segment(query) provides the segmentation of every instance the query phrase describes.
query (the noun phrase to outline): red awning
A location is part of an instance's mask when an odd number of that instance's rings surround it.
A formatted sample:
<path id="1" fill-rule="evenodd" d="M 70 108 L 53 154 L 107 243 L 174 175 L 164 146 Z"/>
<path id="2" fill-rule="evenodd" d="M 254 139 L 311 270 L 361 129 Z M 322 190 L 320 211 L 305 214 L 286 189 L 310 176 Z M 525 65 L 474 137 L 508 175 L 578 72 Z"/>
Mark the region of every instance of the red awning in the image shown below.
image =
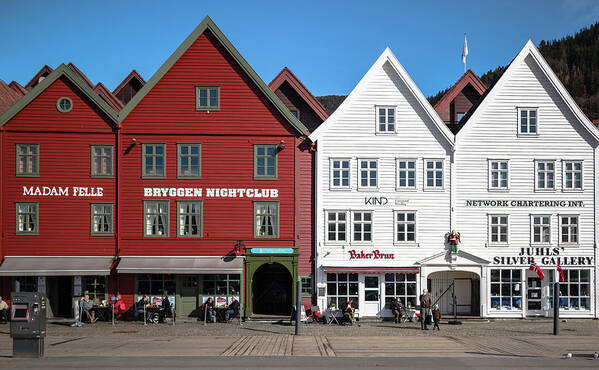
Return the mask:
<path id="1" fill-rule="evenodd" d="M 324 273 L 352 273 L 371 274 L 392 273 L 396 273 L 419 274 L 419 267 L 338 267 L 324 266 Z"/>

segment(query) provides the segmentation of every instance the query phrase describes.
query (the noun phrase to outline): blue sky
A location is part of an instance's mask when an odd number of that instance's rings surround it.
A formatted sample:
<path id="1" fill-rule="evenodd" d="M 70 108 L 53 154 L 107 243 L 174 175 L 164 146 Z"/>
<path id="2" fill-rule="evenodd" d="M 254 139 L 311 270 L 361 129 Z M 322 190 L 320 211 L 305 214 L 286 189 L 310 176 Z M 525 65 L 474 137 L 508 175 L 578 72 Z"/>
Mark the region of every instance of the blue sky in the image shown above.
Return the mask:
<path id="1" fill-rule="evenodd" d="M 206 15 L 210 16 L 267 84 L 284 66 L 288 66 L 315 95 L 348 94 L 384 49 L 388 45 L 426 96 L 431 95 L 455 82 L 463 72 L 461 57 L 463 34 L 467 32 L 469 49 L 468 66 L 479 75 L 497 66 L 508 64 L 529 38 L 537 44 L 540 40 L 559 38 L 599 21 L 599 0 L 509 0 L 493 1 L 477 0 L 413 1 L 409 0 L 369 1 L 239 1 L 235 0 L 221 1 L 89 0 L 81 1 L 3 0 L 0 4 L 0 51 L 0 78 L 7 82 L 14 80 L 24 85 L 45 63 L 54 68 L 61 63 L 74 62 L 94 83 L 101 81 L 111 90 L 134 68 L 148 79 Z"/>

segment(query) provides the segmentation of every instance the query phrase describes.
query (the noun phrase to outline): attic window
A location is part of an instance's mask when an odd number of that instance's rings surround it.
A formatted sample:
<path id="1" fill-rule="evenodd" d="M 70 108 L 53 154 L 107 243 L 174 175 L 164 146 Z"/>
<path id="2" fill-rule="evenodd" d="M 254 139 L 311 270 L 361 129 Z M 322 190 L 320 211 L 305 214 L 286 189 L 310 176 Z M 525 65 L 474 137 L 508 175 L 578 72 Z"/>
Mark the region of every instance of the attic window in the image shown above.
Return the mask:
<path id="1" fill-rule="evenodd" d="M 72 110 L 73 104 L 71 99 L 66 97 L 63 97 L 59 98 L 56 104 L 58 111 L 64 113 L 70 112 Z"/>
<path id="2" fill-rule="evenodd" d="M 196 86 L 196 110 L 207 111 L 212 111 L 220 109 L 220 86 Z"/>

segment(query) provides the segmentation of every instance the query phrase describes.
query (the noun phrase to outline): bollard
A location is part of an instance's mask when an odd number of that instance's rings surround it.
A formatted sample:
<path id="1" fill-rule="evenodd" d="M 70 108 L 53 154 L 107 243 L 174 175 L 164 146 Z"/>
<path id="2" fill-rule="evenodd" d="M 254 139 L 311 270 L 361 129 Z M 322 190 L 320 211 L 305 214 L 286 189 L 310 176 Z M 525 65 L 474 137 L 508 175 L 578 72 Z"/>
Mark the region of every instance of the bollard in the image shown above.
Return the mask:
<path id="1" fill-rule="evenodd" d="M 300 335 L 300 331 L 301 311 L 301 280 L 298 280 L 296 284 L 296 314 L 295 331 L 295 335 Z"/>
<path id="2" fill-rule="evenodd" d="M 559 281 L 554 282 L 553 301 L 554 310 L 553 321 L 553 335 L 558 335 L 559 333 L 559 291 L 560 287 L 559 285 Z"/>

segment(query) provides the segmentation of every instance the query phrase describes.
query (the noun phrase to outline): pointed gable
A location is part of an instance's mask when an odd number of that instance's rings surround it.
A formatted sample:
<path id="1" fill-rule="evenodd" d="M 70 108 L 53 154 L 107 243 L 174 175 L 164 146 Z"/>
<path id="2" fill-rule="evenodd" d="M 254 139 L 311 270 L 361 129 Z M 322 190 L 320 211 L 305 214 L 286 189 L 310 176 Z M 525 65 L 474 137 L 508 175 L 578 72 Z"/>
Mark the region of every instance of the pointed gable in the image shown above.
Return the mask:
<path id="1" fill-rule="evenodd" d="M 44 65 L 36 75 L 23 87 L 27 90 L 30 90 L 41 82 L 44 78 L 50 74 L 53 70 L 52 68 L 46 65 Z"/>
<path id="2" fill-rule="evenodd" d="M 115 96 L 99 81 L 94 88 L 93 91 L 97 94 L 112 108 L 118 113 L 125 105 Z"/>
<path id="3" fill-rule="evenodd" d="M 16 81 L 12 81 L 8 86 L 10 87 L 17 92 L 21 93 L 21 95 L 25 95 L 26 94 L 28 90 L 27 90 L 17 82 Z"/>
<path id="4" fill-rule="evenodd" d="M 137 93 L 146 83 L 142 76 L 134 69 L 129 74 L 113 91 L 112 94 L 125 104 L 127 104 Z"/>
<path id="5" fill-rule="evenodd" d="M 477 103 L 486 90 L 486 86 L 482 82 L 470 69 L 460 77 L 460 78 L 443 96 L 435 105 L 434 108 L 444 122 L 449 125 L 454 133 L 458 131 L 454 125 L 457 125 L 462 117 Z"/>
<path id="6" fill-rule="evenodd" d="M 0 81 L 0 115 L 10 108 L 13 104 L 17 102 L 24 94 L 17 91 L 13 89 L 8 85 L 1 80 Z"/>

